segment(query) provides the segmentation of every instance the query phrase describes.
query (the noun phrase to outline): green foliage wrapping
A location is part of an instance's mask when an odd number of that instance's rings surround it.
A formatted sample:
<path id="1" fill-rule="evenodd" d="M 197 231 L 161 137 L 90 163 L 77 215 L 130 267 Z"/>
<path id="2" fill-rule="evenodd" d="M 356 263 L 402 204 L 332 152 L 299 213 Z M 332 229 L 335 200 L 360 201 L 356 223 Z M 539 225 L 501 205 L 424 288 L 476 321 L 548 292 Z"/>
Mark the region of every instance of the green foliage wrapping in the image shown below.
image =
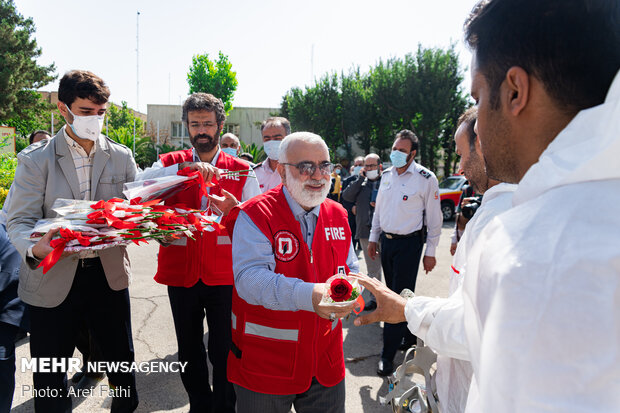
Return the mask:
<path id="1" fill-rule="evenodd" d="M 14 178 L 15 171 L 17 166 L 17 159 L 15 154 L 0 154 L 0 208 L 2 208 L 7 195 Z"/>
<path id="2" fill-rule="evenodd" d="M 220 50 L 218 61 L 213 61 L 208 58 L 208 54 L 198 55 L 194 56 L 187 77 L 190 94 L 198 92 L 209 93 L 222 100 L 227 114 L 233 109 L 232 103 L 238 84 L 236 77 L 236 72 L 232 71 L 232 65 L 226 56 Z"/>
<path id="3" fill-rule="evenodd" d="M 55 69 L 54 63 L 48 66 L 39 66 L 35 61 L 41 54 L 41 50 L 32 36 L 35 31 L 35 25 L 31 18 L 26 19 L 18 13 L 12 0 L 0 0 L 0 91 L 0 123 L 16 126 L 15 124 L 7 121 L 14 119 L 31 119 L 34 115 L 30 112 L 40 110 L 41 101 L 35 90 L 53 81 L 57 77 L 53 73 Z M 24 128 L 18 128 L 18 133 L 25 133 L 23 129 L 28 129 L 28 134 L 32 132 L 32 127 Z"/>
<path id="4" fill-rule="evenodd" d="M 458 62 L 458 56 L 452 44 L 447 50 L 418 48 L 415 54 L 407 54 L 403 59 L 393 58 L 384 62 L 380 60 L 367 74 L 362 74 L 357 67 L 348 73 L 325 75 L 312 86 L 303 89 L 293 88 L 284 96 L 281 106 L 282 115 L 290 120 L 295 130 L 309 130 L 322 136 L 330 148 L 344 147 L 349 153 L 351 140 L 355 139 L 366 154 L 373 149 L 386 159 L 396 133 L 404 128 L 413 130 L 420 139 L 420 148 L 418 152 L 422 164 L 435 170 L 442 154 L 444 159 L 444 173 L 449 174 L 454 165 L 455 155 L 453 136 L 458 118 L 468 105 L 467 99 L 459 87 L 463 79 Z"/>

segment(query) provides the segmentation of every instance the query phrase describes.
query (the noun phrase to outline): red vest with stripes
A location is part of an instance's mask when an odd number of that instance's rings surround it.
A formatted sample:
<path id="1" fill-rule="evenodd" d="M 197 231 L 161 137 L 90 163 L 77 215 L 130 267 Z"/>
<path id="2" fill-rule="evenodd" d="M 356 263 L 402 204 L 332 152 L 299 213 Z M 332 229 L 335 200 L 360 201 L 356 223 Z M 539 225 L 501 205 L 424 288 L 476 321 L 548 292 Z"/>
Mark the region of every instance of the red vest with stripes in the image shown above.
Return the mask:
<path id="1" fill-rule="evenodd" d="M 314 376 L 324 386 L 334 386 L 345 378 L 341 321 L 333 323 L 308 311 L 274 311 L 259 305 L 251 305 L 239 297 L 235 288 L 233 294 L 232 340 L 233 348 L 228 357 L 228 377 L 230 381 L 256 392 L 281 395 L 302 393 L 309 388 Z M 346 262 L 351 241 L 351 235 L 346 210 L 339 204 L 327 198 L 321 206 L 310 252 L 301 232 L 300 225 L 293 215 L 280 185 L 246 202 L 241 208 L 272 243 L 276 265 L 274 271 L 288 277 L 299 278 L 307 282 L 321 283 L 339 272 L 349 273 Z"/>
<path id="2" fill-rule="evenodd" d="M 231 240 L 225 229 L 218 233 L 214 232 L 204 232 L 201 236 L 197 234 L 195 241 L 186 237 L 187 245 L 171 245 L 166 247 L 160 246 L 158 258 L 158 268 L 154 279 L 157 283 L 173 286 L 190 287 L 194 285 L 200 280 L 207 285 L 233 285 Z M 197 187 L 192 187 L 173 196 L 165 201 L 165 205 L 174 205 L 181 204 L 191 208 L 201 209 L 201 196 Z M 236 179 L 221 179 L 216 186 L 209 188 L 209 194 L 222 195 L 221 189 L 224 189 L 234 195 L 240 201 L 246 177 L 235 177 Z M 160 154 L 160 160 L 165 167 L 184 162 L 193 162 L 193 154 L 192 149 Z M 215 166 L 220 169 L 235 170 L 248 170 L 250 165 L 221 151 Z"/>

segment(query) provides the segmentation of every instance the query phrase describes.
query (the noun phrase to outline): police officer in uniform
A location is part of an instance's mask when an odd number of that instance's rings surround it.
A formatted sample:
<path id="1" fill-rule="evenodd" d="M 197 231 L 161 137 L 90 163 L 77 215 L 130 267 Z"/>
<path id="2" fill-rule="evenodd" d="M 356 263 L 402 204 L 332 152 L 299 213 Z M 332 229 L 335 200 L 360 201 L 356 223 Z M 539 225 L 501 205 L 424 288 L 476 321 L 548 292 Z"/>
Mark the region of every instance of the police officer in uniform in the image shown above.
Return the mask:
<path id="1" fill-rule="evenodd" d="M 381 261 L 387 286 L 392 290 L 399 293 L 406 288 L 414 290 L 425 237 L 425 223 L 428 230 L 426 240 L 427 246 L 423 260 L 423 266 L 427 273 L 433 269 L 436 263 L 435 250 L 438 244 L 442 225 L 442 220 L 437 179 L 432 172 L 413 161 L 420 143 L 417 137 L 412 131 L 404 129 L 398 133 L 392 147 L 390 158 L 393 165 L 384 172 L 377 197 L 368 247 L 368 255 L 373 259 L 377 259 L 377 242 L 381 243 Z M 408 331 L 406 323 L 393 324 L 385 324 L 383 334 L 384 345 L 377 373 L 385 377 L 393 372 L 393 357 L 404 340 L 405 344 L 413 344 L 414 336 Z"/>

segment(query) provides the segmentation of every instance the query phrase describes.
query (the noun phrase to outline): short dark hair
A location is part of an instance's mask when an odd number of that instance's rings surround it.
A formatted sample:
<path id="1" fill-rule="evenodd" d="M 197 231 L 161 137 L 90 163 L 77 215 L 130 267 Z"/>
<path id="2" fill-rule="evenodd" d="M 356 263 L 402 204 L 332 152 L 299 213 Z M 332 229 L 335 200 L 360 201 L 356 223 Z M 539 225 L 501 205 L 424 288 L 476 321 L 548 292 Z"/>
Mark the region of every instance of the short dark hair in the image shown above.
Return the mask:
<path id="1" fill-rule="evenodd" d="M 464 26 L 466 42 L 474 50 L 479 69 L 489 83 L 492 107 L 497 108 L 499 104 L 499 89 L 509 67 L 519 66 L 542 82 L 546 91 L 563 110 L 573 113 L 602 103 L 614 78 L 620 67 L 620 2 L 612 0 L 483 0 L 474 7 Z"/>
<path id="2" fill-rule="evenodd" d="M 395 140 L 400 139 L 405 139 L 410 141 L 411 143 L 411 151 L 417 151 L 419 147 L 419 140 L 415 133 L 410 130 L 406 129 L 402 130 L 396 134 Z"/>
<path id="3" fill-rule="evenodd" d="M 29 143 L 32 144 L 34 139 L 36 135 L 41 134 L 45 134 L 49 136 L 51 136 L 49 132 L 45 130 L 37 130 L 33 132 L 32 132 L 29 137 Z"/>
<path id="4" fill-rule="evenodd" d="M 97 104 L 103 104 L 108 101 L 110 94 L 110 90 L 103 80 L 92 72 L 83 70 L 73 70 L 66 73 L 60 80 L 58 92 L 58 100 L 70 107 L 77 98 L 87 99 Z"/>
<path id="5" fill-rule="evenodd" d="M 239 158 L 246 158 L 251 162 L 253 162 L 254 158 L 252 154 L 245 152 L 240 154 L 239 153 Z"/>
<path id="6" fill-rule="evenodd" d="M 221 99 L 217 98 L 211 94 L 198 92 L 189 96 L 184 102 L 182 110 L 182 120 L 188 126 L 188 112 L 203 111 L 214 112 L 216 116 L 216 122 L 220 130 L 225 121 L 226 115 L 223 103 Z"/>
<path id="7" fill-rule="evenodd" d="M 470 150 L 474 150 L 477 136 L 474 129 L 477 118 L 477 113 L 478 111 L 476 106 L 472 106 L 465 111 L 459 118 L 457 124 L 457 131 L 460 126 L 464 124 L 466 128 L 468 134 L 468 138 Z"/>
<path id="8" fill-rule="evenodd" d="M 267 127 L 283 127 L 285 130 L 285 134 L 286 136 L 291 134 L 291 128 L 289 120 L 283 117 L 271 117 L 262 122 L 261 127 L 261 132 Z"/>

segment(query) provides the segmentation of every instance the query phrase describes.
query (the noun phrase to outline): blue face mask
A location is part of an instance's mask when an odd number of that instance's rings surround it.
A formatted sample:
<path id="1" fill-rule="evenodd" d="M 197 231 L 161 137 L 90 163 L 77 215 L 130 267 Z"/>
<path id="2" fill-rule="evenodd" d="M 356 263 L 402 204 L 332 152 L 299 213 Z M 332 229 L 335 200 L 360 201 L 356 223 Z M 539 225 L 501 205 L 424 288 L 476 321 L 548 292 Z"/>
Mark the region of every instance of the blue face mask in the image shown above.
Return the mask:
<path id="1" fill-rule="evenodd" d="M 263 147 L 265 154 L 271 159 L 277 161 L 279 157 L 279 149 L 281 142 L 280 140 L 269 140 L 271 141 L 264 142 Z"/>
<path id="2" fill-rule="evenodd" d="M 355 166 L 353 170 L 353 175 L 359 175 L 362 168 L 362 166 Z"/>
<path id="3" fill-rule="evenodd" d="M 226 153 L 234 157 L 237 157 L 237 149 L 233 148 L 222 148 L 221 150 Z"/>
<path id="4" fill-rule="evenodd" d="M 390 159 L 394 167 L 399 168 L 403 167 L 407 164 L 407 160 L 408 154 L 398 151 L 392 151 L 390 155 Z"/>

